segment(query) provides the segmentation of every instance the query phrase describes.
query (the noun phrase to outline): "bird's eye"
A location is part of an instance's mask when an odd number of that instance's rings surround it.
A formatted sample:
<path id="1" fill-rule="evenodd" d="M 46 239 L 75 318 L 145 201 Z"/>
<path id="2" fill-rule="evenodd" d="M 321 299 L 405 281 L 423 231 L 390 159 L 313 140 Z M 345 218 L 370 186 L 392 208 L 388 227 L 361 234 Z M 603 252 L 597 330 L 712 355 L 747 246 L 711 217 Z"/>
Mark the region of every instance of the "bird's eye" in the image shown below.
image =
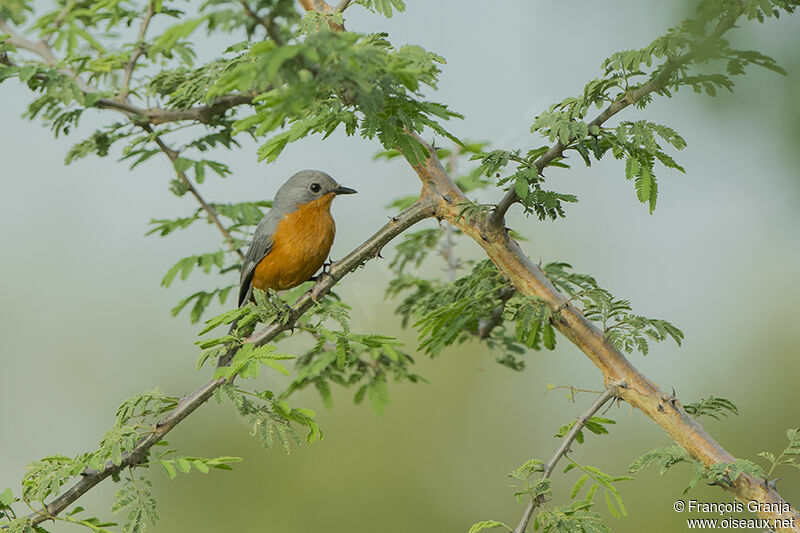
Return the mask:
<path id="1" fill-rule="evenodd" d="M 312 183 L 309 188 L 314 193 L 320 192 L 321 188 L 320 184 L 316 183 Z"/>

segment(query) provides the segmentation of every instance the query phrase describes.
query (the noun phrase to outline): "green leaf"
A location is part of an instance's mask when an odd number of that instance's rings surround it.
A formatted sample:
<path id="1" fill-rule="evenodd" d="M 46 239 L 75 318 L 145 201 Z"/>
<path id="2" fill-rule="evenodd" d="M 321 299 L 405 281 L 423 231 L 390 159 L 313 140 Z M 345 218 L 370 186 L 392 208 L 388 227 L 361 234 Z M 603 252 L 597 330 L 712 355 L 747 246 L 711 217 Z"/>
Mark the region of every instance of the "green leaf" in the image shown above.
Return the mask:
<path id="1" fill-rule="evenodd" d="M 162 460 L 158 463 L 163 467 L 170 479 L 174 479 L 177 475 L 176 467 L 169 461 Z"/>
<path id="2" fill-rule="evenodd" d="M 506 528 L 507 530 L 511 531 L 512 528 L 505 524 L 501 522 L 492 520 L 486 520 L 473 524 L 469 530 L 469 533 L 477 533 L 484 530 L 488 529 L 492 529 L 500 527 Z"/>

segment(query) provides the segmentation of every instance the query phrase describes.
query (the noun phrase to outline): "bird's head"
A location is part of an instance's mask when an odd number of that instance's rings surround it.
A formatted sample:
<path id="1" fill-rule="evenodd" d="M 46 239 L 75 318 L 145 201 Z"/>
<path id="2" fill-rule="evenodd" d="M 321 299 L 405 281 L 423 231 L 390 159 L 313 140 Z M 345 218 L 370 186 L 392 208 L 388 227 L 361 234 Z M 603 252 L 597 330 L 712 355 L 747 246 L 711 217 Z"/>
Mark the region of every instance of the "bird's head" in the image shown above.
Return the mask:
<path id="1" fill-rule="evenodd" d="M 275 197 L 273 207 L 278 207 L 289 211 L 294 210 L 297 206 L 311 202 L 325 197 L 331 199 L 336 195 L 343 194 L 352 194 L 358 192 L 353 189 L 339 185 L 331 176 L 321 171 L 313 170 L 303 170 L 290 177 L 280 188 Z"/>

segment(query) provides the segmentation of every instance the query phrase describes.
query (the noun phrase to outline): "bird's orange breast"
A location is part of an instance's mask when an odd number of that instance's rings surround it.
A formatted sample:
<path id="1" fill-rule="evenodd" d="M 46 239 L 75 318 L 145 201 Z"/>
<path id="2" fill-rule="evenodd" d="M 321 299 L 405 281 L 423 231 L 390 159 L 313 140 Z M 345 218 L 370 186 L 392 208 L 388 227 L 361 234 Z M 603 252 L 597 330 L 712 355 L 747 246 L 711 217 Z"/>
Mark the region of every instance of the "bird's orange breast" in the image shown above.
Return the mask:
<path id="1" fill-rule="evenodd" d="M 269 289 L 282 290 L 292 288 L 308 280 L 323 264 L 327 258 L 335 235 L 335 224 L 330 212 L 330 206 L 335 193 L 329 193 L 318 199 L 301 205 L 294 211 L 284 216 L 278 224 L 273 237 L 273 244 L 270 252 L 255 268 L 252 283 L 253 287 L 263 290 Z"/>

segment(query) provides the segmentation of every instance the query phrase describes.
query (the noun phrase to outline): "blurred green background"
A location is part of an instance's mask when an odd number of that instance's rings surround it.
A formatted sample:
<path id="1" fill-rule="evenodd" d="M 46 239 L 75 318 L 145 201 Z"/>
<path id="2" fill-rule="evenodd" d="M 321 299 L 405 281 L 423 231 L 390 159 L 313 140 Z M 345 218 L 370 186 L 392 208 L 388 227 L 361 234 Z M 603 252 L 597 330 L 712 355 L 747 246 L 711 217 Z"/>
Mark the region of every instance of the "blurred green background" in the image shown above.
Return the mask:
<path id="1" fill-rule="evenodd" d="M 800 139 L 800 15 L 762 24 L 748 24 L 730 34 L 735 44 L 774 56 L 790 75 L 754 70 L 739 81 L 736 93 L 712 99 L 687 92 L 669 100 L 658 99 L 646 112 L 627 110 L 622 118 L 643 117 L 675 127 L 690 144 L 677 158 L 688 173 L 661 172 L 658 210 L 650 217 L 616 161 L 551 173 L 552 187 L 582 198 L 563 221 L 542 223 L 513 214 L 512 223 L 531 239 L 523 245 L 535 260 L 563 260 L 596 277 L 617 296 L 631 299 L 637 313 L 671 320 L 686 332 L 685 346 L 657 345 L 648 357 L 631 356 L 636 367 L 686 403 L 712 393 L 739 404 L 741 416 L 703 424 L 733 455 L 753 459 L 758 451 L 784 448 L 784 429 L 800 426 L 797 303 L 800 299 L 800 182 L 796 154 Z M 0 249 L 3 255 L 0 282 L 0 486 L 18 489 L 25 463 L 51 453 L 75 454 L 93 448 L 122 399 L 155 385 L 172 394 L 189 393 L 210 374 L 196 371 L 195 327 L 183 316 L 171 318 L 168 310 L 179 298 L 210 282 L 200 274 L 167 290 L 158 287 L 163 272 L 183 255 L 217 248 L 218 235 L 208 226 L 168 238 L 144 237 L 149 219 L 187 214 L 195 205 L 168 193 L 171 167 L 158 157 L 132 172 L 111 157 L 63 165 L 64 154 L 79 137 L 52 139 L 48 130 L 19 118 L 30 94 L 16 83 L 0 85 Z M 160 469 L 151 472 L 162 518 L 153 531 L 332 532 L 466 531 L 477 520 L 494 519 L 515 525 L 522 511 L 506 473 L 533 457 L 548 459 L 558 445 L 552 434 L 592 400 L 585 395 L 570 403 L 561 390 L 544 394 L 548 383 L 600 389 L 600 375 L 578 350 L 562 340 L 554 352 L 530 352 L 522 374 L 500 367 L 477 342 L 450 350 L 432 362 L 419 356 L 417 370 L 430 384 L 391 386 L 392 403 L 383 417 L 351 401 L 353 391 L 338 392 L 333 411 L 326 410 L 313 393 L 299 395 L 293 404 L 315 408 L 325 433 L 324 441 L 291 451 L 264 450 L 229 405 L 208 404 L 170 434 L 170 442 L 188 455 L 245 457 L 233 472 L 185 475 L 171 482 Z M 689 4 L 650 1 L 562 2 L 427 2 L 407 0 L 408 11 L 390 20 L 354 8 L 347 13 L 349 30 L 388 31 L 394 44 L 416 43 L 447 57 L 436 98 L 467 116 L 450 127 L 457 135 L 507 148 L 536 146 L 527 130 L 534 116 L 553 102 L 579 91 L 609 53 L 644 45 L 686 15 Z M 338 135 L 323 143 L 316 137 L 290 146 L 275 165 L 257 164 L 254 144 L 222 157 L 234 170 L 233 178 L 207 181 L 202 192 L 211 200 L 268 199 L 287 176 L 302 168 L 322 168 L 361 194 L 339 200 L 334 207 L 339 229 L 332 256 L 339 259 L 384 222 L 391 199 L 418 190 L 417 178 L 403 162 L 383 163 L 370 159 L 378 145 Z M 630 516 L 606 521 L 616 531 L 684 531 L 686 517 L 671 510 L 692 473 L 681 465 L 663 477 L 649 469 L 621 488 Z M 624 404 L 606 413 L 618 421 L 610 436 L 594 437 L 574 449 L 575 459 L 618 475 L 645 450 L 670 443 L 660 428 Z M 353 306 L 354 328 L 397 335 L 415 347 L 415 334 L 402 330 L 382 292 L 389 278 L 385 262 L 374 262 L 341 283 L 337 291 Z M 107 519 L 115 486 L 107 481 L 80 502 L 94 514 Z M 781 495 L 800 505 L 800 474 L 789 470 L 777 473 Z M 732 501 L 722 490 L 699 486 L 688 497 L 708 501 Z M 563 503 L 576 474 L 555 476 L 556 501 Z M 84 118 L 82 134 L 111 117 L 100 112 Z M 479 248 L 469 241 L 457 248 L 464 256 L 479 257 Z M 225 44 L 213 38 L 203 45 L 210 56 Z M 282 376 L 270 376 L 264 383 L 281 386 Z M 57 523 L 54 532 L 75 528 Z"/>

